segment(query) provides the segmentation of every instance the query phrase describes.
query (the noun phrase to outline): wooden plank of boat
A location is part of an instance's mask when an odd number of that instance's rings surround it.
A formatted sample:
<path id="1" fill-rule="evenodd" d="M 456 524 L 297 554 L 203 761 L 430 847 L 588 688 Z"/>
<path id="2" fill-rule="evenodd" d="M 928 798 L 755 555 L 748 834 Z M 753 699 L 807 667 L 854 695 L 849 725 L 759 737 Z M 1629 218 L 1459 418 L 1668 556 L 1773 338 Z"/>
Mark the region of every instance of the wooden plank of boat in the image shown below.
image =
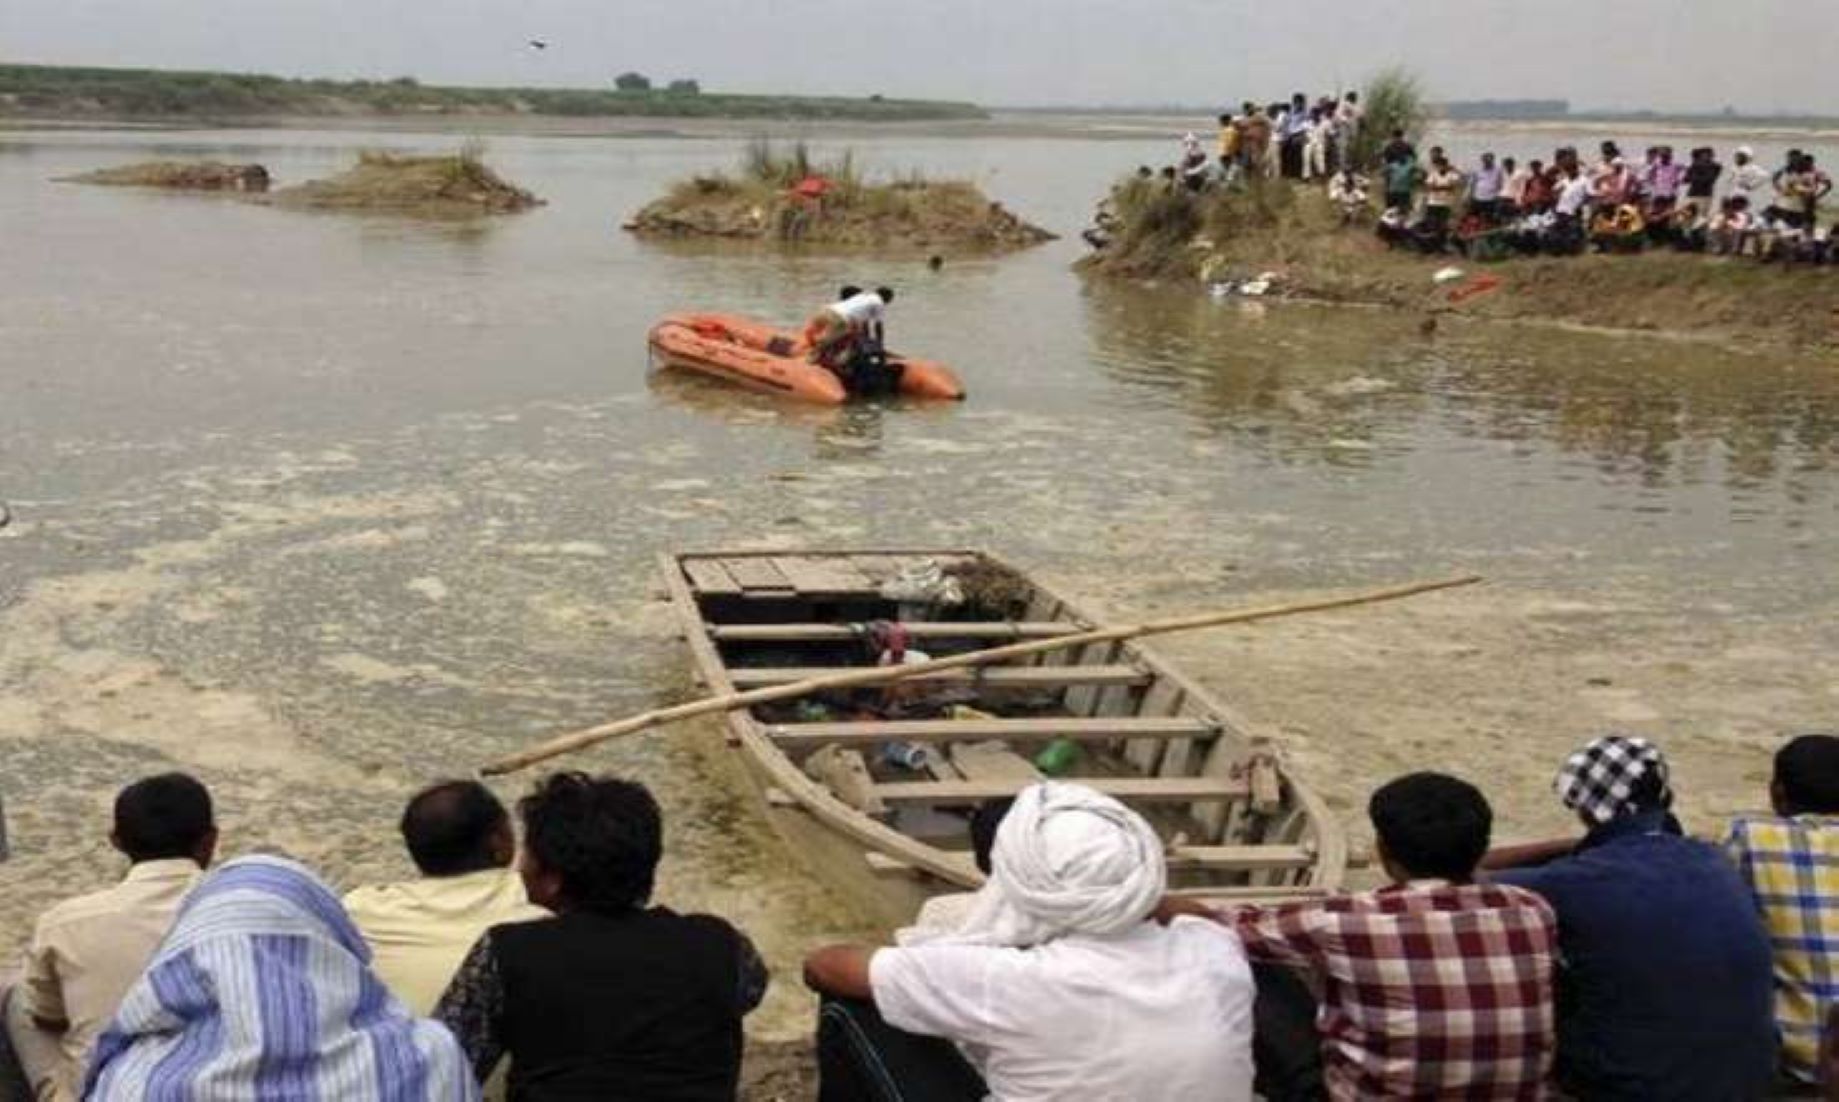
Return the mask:
<path id="1" fill-rule="evenodd" d="M 1223 872 L 1240 871 L 1287 871 L 1307 869 L 1315 862 L 1315 853 L 1308 847 L 1293 845 L 1224 845 L 1220 846 L 1175 846 L 1164 856 L 1170 871 L 1202 870 Z M 864 855 L 872 871 L 888 874 L 911 874 L 914 870 L 907 864 L 883 854 L 871 851 Z M 968 872 L 974 870 L 974 861 L 966 854 L 952 858 Z"/>
<path id="2" fill-rule="evenodd" d="M 874 592 L 877 584 L 856 568 L 846 559 L 834 557 L 781 556 L 769 560 L 799 594 L 828 594 Z"/>
<path id="3" fill-rule="evenodd" d="M 1004 641 L 1057 637 L 1090 629 L 1080 624 L 1061 621 L 986 621 L 974 622 L 926 621 L 903 621 L 902 625 L 912 640 L 931 639 L 997 640 Z M 718 642 L 820 642 L 847 641 L 857 638 L 857 629 L 847 624 L 799 623 L 709 625 L 709 635 Z"/>
<path id="4" fill-rule="evenodd" d="M 717 595 L 739 595 L 744 589 L 718 561 L 711 559 L 686 557 L 681 560 L 682 569 L 698 592 Z"/>
<path id="5" fill-rule="evenodd" d="M 1114 739 L 1159 739 L 1203 738 L 1219 732 L 1219 726 L 1189 715 L 1156 717 L 1046 718 L 1008 718 L 965 720 L 907 720 L 774 724 L 765 730 L 776 743 L 790 750 L 827 744 L 866 745 L 890 741 L 935 742 L 987 739 L 1027 739 L 1064 738 L 1080 741 L 1106 741 Z"/>
<path id="6" fill-rule="evenodd" d="M 1078 666 L 953 668 L 917 674 L 905 680 L 909 683 L 925 683 L 1002 688 L 1051 688 L 1072 685 L 1143 685 L 1150 681 L 1149 675 L 1135 666 L 1116 664 Z M 729 669 L 733 684 L 743 688 L 780 684 L 849 673 L 853 667 L 742 667 Z"/>
<path id="7" fill-rule="evenodd" d="M 947 752 L 950 763 L 965 781 L 1008 781 L 1023 786 L 1044 778 L 1034 763 L 1008 749 L 1007 745 L 999 742 L 962 742 L 951 745 Z"/>
<path id="8" fill-rule="evenodd" d="M 1244 799 L 1250 792 L 1245 780 L 1224 776 L 1200 775 L 1187 777 L 1087 777 L 1065 778 L 1121 799 L 1138 802 L 1194 802 Z M 1030 782 L 1025 778 L 1016 777 L 1003 779 L 880 783 L 875 786 L 875 794 L 882 802 L 890 804 L 971 804 L 1014 796 Z"/>
<path id="9" fill-rule="evenodd" d="M 1290 903 L 1303 899 L 1323 897 L 1334 893 L 1332 889 L 1326 885 L 1301 885 L 1208 886 L 1171 889 L 1168 894 L 1175 897 L 1214 901 L 1237 906 Z"/>
<path id="10" fill-rule="evenodd" d="M 795 587 L 774 565 L 770 558 L 734 557 L 720 559 L 722 567 L 747 591 L 791 591 Z"/>

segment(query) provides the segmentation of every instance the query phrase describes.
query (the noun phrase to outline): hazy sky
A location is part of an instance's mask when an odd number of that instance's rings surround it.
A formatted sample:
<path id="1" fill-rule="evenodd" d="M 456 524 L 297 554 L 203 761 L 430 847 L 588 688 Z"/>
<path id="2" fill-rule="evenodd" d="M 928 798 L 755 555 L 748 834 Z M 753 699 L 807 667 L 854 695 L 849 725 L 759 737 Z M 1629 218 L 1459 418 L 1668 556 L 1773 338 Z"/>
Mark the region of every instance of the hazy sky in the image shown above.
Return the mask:
<path id="1" fill-rule="evenodd" d="M 1839 115 L 1839 17 L 1831 0 L 652 0 L 0 0 L 0 60 L 227 69 L 347 77 L 416 76 L 427 82 L 598 85 L 628 67 L 662 78 L 696 76 L 710 89 L 954 97 L 994 104 L 1203 103 L 1328 89 L 1395 62 L 1411 66 L 1438 98 L 1563 97 L 1579 106 L 1812 110 Z M 552 44 L 540 53 L 524 45 L 533 36 Z"/>

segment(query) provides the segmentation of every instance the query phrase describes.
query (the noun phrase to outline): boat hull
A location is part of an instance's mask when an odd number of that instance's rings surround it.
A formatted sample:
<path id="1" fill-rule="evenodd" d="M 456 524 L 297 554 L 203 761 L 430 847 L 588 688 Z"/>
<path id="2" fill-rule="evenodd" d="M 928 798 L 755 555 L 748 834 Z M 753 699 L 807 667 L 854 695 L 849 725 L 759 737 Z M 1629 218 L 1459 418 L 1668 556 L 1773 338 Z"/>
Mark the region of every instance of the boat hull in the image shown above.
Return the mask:
<path id="1" fill-rule="evenodd" d="M 851 397 L 835 373 L 804 358 L 796 335 L 743 317 L 705 313 L 670 315 L 656 324 L 648 333 L 648 346 L 655 360 L 667 366 L 695 371 L 760 392 L 823 405 L 841 405 Z M 901 364 L 899 392 L 904 397 L 960 401 L 966 393 L 955 373 L 945 364 L 889 354 L 890 362 Z"/>
<path id="2" fill-rule="evenodd" d="M 1065 777 L 1112 792 L 1145 814 L 1170 844 L 1171 889 L 1204 898 L 1262 901 L 1306 897 L 1339 888 L 1348 863 L 1345 834 L 1320 797 L 1285 768 L 1270 739 L 1154 653 L 1132 642 L 1083 645 L 985 669 L 978 677 L 944 672 L 918 688 L 970 700 L 970 711 L 924 711 L 891 721 L 861 710 L 861 696 L 798 706 L 777 703 L 727 714 L 728 742 L 743 754 L 777 832 L 811 867 L 886 924 L 904 923 L 931 893 L 975 888 L 983 879 L 969 858 L 965 824 L 972 805 L 1010 794 L 1039 777 L 1040 751 L 1055 742 L 1076 741 L 1082 763 Z M 701 679 L 715 693 L 775 684 L 873 662 L 860 641 L 864 621 L 901 618 L 913 635 L 912 646 L 936 657 L 1084 629 L 1092 622 L 1064 600 L 996 559 L 973 551 L 735 552 L 663 555 L 665 581 Z M 923 562 L 1013 579 L 1013 607 L 964 619 L 916 620 L 917 606 L 883 598 L 878 587 L 903 569 Z M 896 763 L 885 747 L 914 741 L 936 754 L 923 775 Z M 825 755 L 849 761 L 855 773 L 842 776 L 818 768 Z"/>

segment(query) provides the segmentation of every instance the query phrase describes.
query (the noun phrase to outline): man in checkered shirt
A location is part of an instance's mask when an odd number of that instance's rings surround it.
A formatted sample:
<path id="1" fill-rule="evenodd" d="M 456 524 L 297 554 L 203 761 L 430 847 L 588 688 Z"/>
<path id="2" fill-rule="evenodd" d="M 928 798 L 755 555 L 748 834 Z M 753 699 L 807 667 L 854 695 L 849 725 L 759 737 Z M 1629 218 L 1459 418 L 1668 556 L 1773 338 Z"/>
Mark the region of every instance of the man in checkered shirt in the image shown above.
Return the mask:
<path id="1" fill-rule="evenodd" d="M 1773 1075 L 1776 1041 L 1770 1003 L 1770 945 L 1754 902 L 1728 859 L 1716 847 L 1684 836 L 1672 814 L 1668 766 L 1657 746 L 1638 736 L 1609 735 L 1593 740 L 1566 759 L 1553 784 L 1561 800 L 1589 828 L 1585 837 L 1534 857 L 1545 863 L 1495 874 L 1496 881 L 1530 889 L 1549 901 L 1559 920 L 1558 1039 L 1554 1079 L 1569 1095 L 1592 1102 L 1728 1102 L 1765 1097 Z M 1484 867 L 1505 868 L 1520 862 L 1492 853 Z"/>
<path id="2" fill-rule="evenodd" d="M 1775 1023 L 1781 1037 L 1781 1068 L 1789 1079 L 1808 1084 L 1815 1082 L 1817 1057 L 1826 1016 L 1839 1001 L 1839 735 L 1810 733 L 1790 740 L 1776 753 L 1770 790 L 1773 814 L 1739 815 L 1731 822 L 1725 845 L 1767 922 L 1773 949 Z"/>
<path id="3" fill-rule="evenodd" d="M 1492 810 L 1477 788 L 1453 777 L 1421 772 L 1392 781 L 1372 795 L 1368 810 L 1377 835 L 1377 854 L 1393 884 L 1379 891 L 1267 908 L 1244 908 L 1218 917 L 1236 928 L 1252 960 L 1304 969 L 1320 986 L 1319 1039 L 1301 1034 L 1319 1054 L 1326 1092 L 1335 1100 L 1402 1098 L 1535 1100 L 1545 1098 L 1554 1044 L 1553 977 L 1557 920 L 1542 899 L 1519 888 L 1473 882 L 1474 868 L 1489 846 Z M 1260 1089 L 1269 1098 L 1307 1097 L 1309 1075 L 1296 1073 L 1297 1052 L 1260 1052 Z M 1263 1040 L 1299 1031 L 1270 1029 L 1268 999 L 1259 1024 Z M 1283 1082 L 1272 1082 L 1268 1070 L 1284 1066 Z"/>

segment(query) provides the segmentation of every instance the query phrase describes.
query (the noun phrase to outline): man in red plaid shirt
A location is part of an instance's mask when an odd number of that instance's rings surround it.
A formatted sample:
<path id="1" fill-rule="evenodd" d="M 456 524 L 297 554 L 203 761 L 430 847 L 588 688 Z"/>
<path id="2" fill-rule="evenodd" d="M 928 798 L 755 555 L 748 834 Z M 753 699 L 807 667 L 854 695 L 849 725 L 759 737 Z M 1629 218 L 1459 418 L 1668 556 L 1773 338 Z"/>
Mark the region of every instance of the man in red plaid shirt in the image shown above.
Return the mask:
<path id="1" fill-rule="evenodd" d="M 1244 908 L 1216 916 L 1238 931 L 1252 960 L 1304 969 L 1321 993 L 1321 1010 L 1314 1016 L 1325 1088 L 1332 1099 L 1544 1099 L 1554 1046 L 1553 977 L 1557 921 L 1551 907 L 1533 893 L 1508 886 L 1473 882 L 1473 871 L 1490 844 L 1491 809 L 1478 789 L 1453 777 L 1421 772 L 1395 780 L 1373 793 L 1368 810 L 1377 833 L 1377 853 L 1393 883 L 1379 891 L 1274 907 Z M 1299 1053 L 1269 1053 L 1260 1051 L 1260 1090 L 1273 1100 L 1314 1094 L 1293 1071 Z M 1265 1041 L 1286 1031 L 1267 1029 L 1269 1010 L 1286 1000 L 1280 993 L 1259 1014 Z M 1287 1082 L 1269 1082 L 1265 1071 L 1288 1063 Z"/>

